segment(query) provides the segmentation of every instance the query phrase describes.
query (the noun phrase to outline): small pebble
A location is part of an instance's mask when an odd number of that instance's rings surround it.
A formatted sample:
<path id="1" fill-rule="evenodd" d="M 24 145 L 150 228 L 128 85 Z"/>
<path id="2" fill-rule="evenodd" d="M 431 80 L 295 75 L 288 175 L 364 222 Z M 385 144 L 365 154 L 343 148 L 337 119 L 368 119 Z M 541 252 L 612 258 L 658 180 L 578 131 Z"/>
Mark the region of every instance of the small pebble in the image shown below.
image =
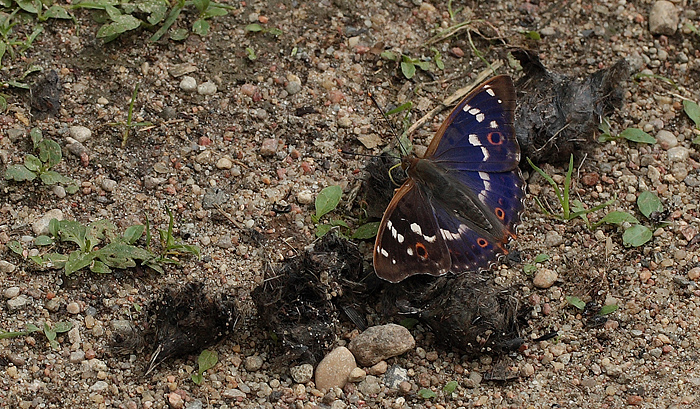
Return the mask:
<path id="1" fill-rule="evenodd" d="M 679 11 L 674 4 L 669 1 L 661 0 L 654 3 L 649 13 L 649 29 L 652 34 L 674 35 L 676 31 L 679 23 Z"/>
<path id="2" fill-rule="evenodd" d="M 197 85 L 197 90 L 198 94 L 202 95 L 206 95 L 208 96 L 216 94 L 217 90 L 217 87 L 215 83 L 210 81 L 206 81 L 208 82 L 203 83 L 198 86 Z"/>
<path id="3" fill-rule="evenodd" d="M 312 379 L 314 370 L 313 366 L 310 364 L 303 364 L 290 368 L 290 374 L 295 383 L 302 384 L 306 384 Z"/>
<path id="4" fill-rule="evenodd" d="M 76 302 L 72 302 L 68 304 L 67 303 L 66 310 L 67 312 L 74 315 L 80 313 L 80 307 L 78 303 Z"/>
<path id="5" fill-rule="evenodd" d="M 16 265 L 4 260 L 0 260 L 0 272 L 3 273 L 11 273 L 15 271 L 16 267 Z"/>
<path id="6" fill-rule="evenodd" d="M 33 223 L 32 224 L 32 228 L 33 232 L 37 235 L 48 235 L 49 231 L 49 223 L 52 219 L 63 220 L 63 212 L 59 209 L 52 209 L 47 212 L 40 218 Z"/>
<path id="7" fill-rule="evenodd" d="M 92 136 L 92 132 L 89 128 L 82 126 L 71 126 L 69 129 L 69 135 L 74 139 L 81 143 L 85 141 Z"/>
<path id="8" fill-rule="evenodd" d="M 14 287 L 9 287 L 3 291 L 3 296 L 6 298 L 11 299 L 17 297 L 20 293 L 20 288 L 16 286 L 12 286 Z"/>
<path id="9" fill-rule="evenodd" d="M 533 283 L 535 287 L 544 289 L 549 288 L 555 283 L 558 278 L 558 274 L 554 271 L 550 269 L 540 268 L 536 273 L 533 279 Z"/>
<path id="10" fill-rule="evenodd" d="M 289 95 L 293 95 L 301 91 L 302 85 L 301 81 L 299 77 L 291 73 L 287 75 L 287 79 L 288 83 L 285 87 L 285 89 Z"/>
<path id="11" fill-rule="evenodd" d="M 184 76 L 181 81 L 179 85 L 181 90 L 185 92 L 191 93 L 197 90 L 197 84 L 196 80 L 192 77 L 188 76 Z"/>
<path id="12" fill-rule="evenodd" d="M 262 367 L 263 363 L 263 359 L 258 355 L 254 355 L 254 356 L 247 357 L 245 361 L 245 367 L 248 372 L 253 372 L 257 371 Z"/>
<path id="13" fill-rule="evenodd" d="M 230 159 L 226 157 L 222 157 L 216 162 L 215 166 L 219 169 L 223 169 L 227 170 L 232 168 L 233 167 L 233 163 Z"/>
<path id="14" fill-rule="evenodd" d="M 104 191 L 109 192 L 113 192 L 117 185 L 117 182 L 111 179 L 104 179 L 101 184 L 101 187 Z"/>
<path id="15" fill-rule="evenodd" d="M 8 300 L 7 303 L 8 308 L 11 310 L 19 309 L 29 304 L 30 300 L 26 295 L 20 295 L 16 297 Z"/>
<path id="16" fill-rule="evenodd" d="M 181 396 L 177 393 L 176 392 L 172 392 L 168 394 L 168 402 L 170 407 L 174 409 L 182 409 L 184 406 L 184 401 Z"/>
<path id="17" fill-rule="evenodd" d="M 315 372 L 315 383 L 317 388 L 321 390 L 329 390 L 334 387 L 342 388 L 346 384 L 349 375 L 353 369 L 357 367 L 353 354 L 345 347 L 337 347 L 322 359 L 318 365 Z"/>
<path id="18" fill-rule="evenodd" d="M 63 186 L 56 184 L 58 185 L 54 185 L 52 189 L 51 188 L 52 193 L 60 199 L 65 198 L 67 194 L 65 189 Z"/>
<path id="19" fill-rule="evenodd" d="M 263 139 L 262 145 L 260 149 L 260 154 L 263 156 L 272 156 L 276 154 L 279 144 L 277 139 L 269 138 Z"/>

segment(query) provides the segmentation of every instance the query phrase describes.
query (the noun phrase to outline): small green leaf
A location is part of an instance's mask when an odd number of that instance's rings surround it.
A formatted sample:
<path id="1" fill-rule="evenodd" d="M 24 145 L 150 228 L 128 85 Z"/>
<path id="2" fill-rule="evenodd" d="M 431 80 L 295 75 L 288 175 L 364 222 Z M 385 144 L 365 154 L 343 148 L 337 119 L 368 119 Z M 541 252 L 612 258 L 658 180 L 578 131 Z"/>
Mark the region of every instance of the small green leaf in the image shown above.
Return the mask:
<path id="1" fill-rule="evenodd" d="M 316 209 L 315 217 L 319 219 L 326 214 L 334 210 L 338 205 L 340 201 L 342 194 L 342 187 L 335 185 L 333 186 L 329 186 L 323 189 L 319 194 L 316 199 L 315 204 L 315 211 Z"/>
<path id="2" fill-rule="evenodd" d="M 424 71 L 430 71 L 431 69 L 430 62 L 428 61 L 420 61 L 420 60 L 414 63 L 416 66 L 420 68 Z"/>
<path id="3" fill-rule="evenodd" d="M 620 225 L 626 222 L 632 224 L 638 224 L 639 222 L 634 216 L 626 212 L 620 211 L 611 211 L 604 217 L 600 220 L 599 224 L 605 223 L 610 224 L 616 225 Z"/>
<path id="4" fill-rule="evenodd" d="M 549 260 L 550 256 L 544 253 L 540 253 L 534 258 L 533 262 L 535 263 L 539 263 Z"/>
<path id="5" fill-rule="evenodd" d="M 210 23 L 207 21 L 203 19 L 197 19 L 193 24 L 192 29 L 193 33 L 194 33 L 200 36 L 205 36 L 208 34 L 210 27 Z"/>
<path id="6" fill-rule="evenodd" d="M 410 330 L 414 328 L 417 323 L 418 325 L 418 320 L 414 318 L 405 318 L 399 322 L 399 326 L 400 325 Z"/>
<path id="7" fill-rule="evenodd" d="M 458 382 L 453 380 L 451 381 L 450 381 L 443 387 L 443 391 L 448 394 L 449 394 L 453 393 L 456 389 L 458 385 Z"/>
<path id="8" fill-rule="evenodd" d="M 200 14 L 204 12 L 209 6 L 210 4 L 210 0 L 193 0 L 193 2 L 195 6 L 200 13 Z"/>
<path id="9" fill-rule="evenodd" d="M 638 196 L 637 200 L 637 204 L 641 213 L 648 219 L 653 212 L 663 212 L 663 205 L 657 195 L 652 192 L 648 191 L 644 191 Z"/>
<path id="10" fill-rule="evenodd" d="M 39 235 L 41 236 L 36 237 L 34 241 L 35 245 L 40 246 L 44 246 L 49 245 L 54 243 L 53 239 L 51 237 L 43 235 Z"/>
<path id="11" fill-rule="evenodd" d="M 278 36 L 284 33 L 283 32 L 283 31 L 275 27 L 271 27 L 273 28 L 268 29 L 268 33 L 274 36 Z"/>
<path id="12" fill-rule="evenodd" d="M 391 110 L 386 113 L 386 116 L 390 116 L 404 111 L 409 111 L 413 108 L 413 103 L 410 101 L 408 101 Z"/>
<path id="13" fill-rule="evenodd" d="M 363 240 L 370 239 L 376 236 L 379 228 L 380 222 L 371 222 L 362 225 L 358 227 L 351 237 L 352 239 Z"/>
<path id="14" fill-rule="evenodd" d="M 398 61 L 399 58 L 396 53 L 393 52 L 389 50 L 385 50 L 379 55 L 383 58 L 392 61 Z"/>
<path id="15" fill-rule="evenodd" d="M 7 168 L 5 175 L 5 180 L 13 180 L 18 182 L 25 181 L 31 181 L 35 179 L 37 175 L 33 172 L 28 169 L 23 165 L 12 165 Z"/>
<path id="16" fill-rule="evenodd" d="M 145 230 L 145 225 L 134 225 L 127 228 L 122 237 L 125 242 L 129 244 L 134 244 L 143 234 Z"/>
<path id="17" fill-rule="evenodd" d="M 191 375 L 191 377 L 192 381 L 196 384 L 199 385 L 202 383 L 203 379 L 203 374 L 197 373 L 195 373 Z"/>
<path id="18" fill-rule="evenodd" d="M 51 170 L 40 174 L 40 178 L 45 185 L 54 185 L 59 183 L 64 184 L 69 184 L 73 182 L 73 180 L 62 175 L 55 171 Z"/>
<path id="19" fill-rule="evenodd" d="M 224 16 L 228 14 L 228 12 L 225 8 L 219 7 L 215 5 L 211 5 L 213 6 L 207 8 L 205 12 L 202 14 L 202 18 L 207 19 L 213 17 L 217 17 Z M 272 33 L 274 29 L 270 29 L 269 32 Z"/>
<path id="20" fill-rule="evenodd" d="M 71 19 L 71 17 L 67 10 L 62 7 L 58 5 L 54 4 L 44 13 L 44 18 L 49 19 L 47 18 L 64 19 Z"/>
<path id="21" fill-rule="evenodd" d="M 259 32 L 263 30 L 262 26 L 260 24 L 254 23 L 252 24 L 250 24 L 245 27 L 245 31 L 252 32 Z"/>
<path id="22" fill-rule="evenodd" d="M 22 9 L 25 11 L 34 14 L 36 14 L 40 11 L 32 0 L 16 0 L 17 5 Z"/>
<path id="23" fill-rule="evenodd" d="M 653 233 L 648 227 L 641 225 L 635 225 L 627 229 L 623 234 L 623 244 L 628 247 L 638 247 L 648 242 L 652 239 Z"/>
<path id="24" fill-rule="evenodd" d="M 39 157 L 42 162 L 46 163 L 47 167 L 51 168 L 60 162 L 62 158 L 62 154 L 60 145 L 56 142 L 50 139 L 42 139 L 38 145 Z"/>
<path id="25" fill-rule="evenodd" d="M 541 40 L 541 36 L 539 32 L 535 31 L 525 31 L 521 33 L 529 39 L 537 41 Z"/>
<path id="26" fill-rule="evenodd" d="M 437 397 L 436 393 L 429 389 L 423 388 L 416 392 L 418 396 L 424 399 L 429 399 Z"/>
<path id="27" fill-rule="evenodd" d="M 41 331 L 41 329 L 35 325 L 30 323 L 26 325 L 27 331 L 31 333 L 33 332 L 37 332 Z"/>
<path id="28" fill-rule="evenodd" d="M 414 64 L 410 62 L 404 61 L 402 61 L 400 65 L 401 66 L 401 70 L 406 79 L 411 79 L 415 76 L 416 68 Z"/>
<path id="29" fill-rule="evenodd" d="M 345 221 L 341 220 L 333 220 L 329 223 L 334 227 L 341 227 L 348 228 L 349 230 L 349 226 Z"/>
<path id="30" fill-rule="evenodd" d="M 41 160 L 37 157 L 33 155 L 29 154 L 27 154 L 26 156 L 25 154 L 24 166 L 29 170 L 33 172 L 38 172 L 41 168 L 43 164 Z"/>
<path id="31" fill-rule="evenodd" d="M 318 225 L 316 231 L 316 237 L 321 237 L 328 233 L 332 228 L 332 226 L 327 224 L 322 224 L 324 225 Z"/>
<path id="32" fill-rule="evenodd" d="M 172 30 L 169 35 L 170 39 L 174 41 L 180 41 L 184 40 L 188 37 L 189 33 L 188 29 L 180 28 L 178 29 Z"/>
<path id="33" fill-rule="evenodd" d="M 700 106 L 696 102 L 688 100 L 684 100 L 683 103 L 684 111 L 688 116 L 695 124 L 696 128 L 700 129 Z"/>
<path id="34" fill-rule="evenodd" d="M 609 314 L 615 311 L 619 308 L 619 306 L 615 304 L 610 304 L 602 307 L 598 313 L 598 315 L 604 316 Z"/>
<path id="35" fill-rule="evenodd" d="M 100 274 L 109 274 L 113 271 L 106 264 L 100 261 L 96 260 L 94 260 L 92 264 L 90 266 L 90 270 L 93 272 Z"/>
<path id="36" fill-rule="evenodd" d="M 198 358 L 198 365 L 199 367 L 198 372 L 202 373 L 214 367 L 218 362 L 218 355 L 216 351 L 212 351 L 205 349 L 200 354 Z"/>
<path id="37" fill-rule="evenodd" d="M 566 299 L 569 304 L 575 307 L 580 310 L 584 310 L 585 308 L 586 303 L 579 298 L 574 296 L 566 296 Z"/>
<path id="38" fill-rule="evenodd" d="M 15 240 L 13 240 L 9 242 L 8 241 L 7 245 L 10 250 L 17 254 L 21 256 L 23 256 L 23 249 L 22 245 L 19 241 Z"/>
<path id="39" fill-rule="evenodd" d="M 619 136 L 633 142 L 642 143 L 652 144 L 656 143 L 656 139 L 652 136 L 640 129 L 636 128 L 627 128 L 620 133 Z"/>
<path id="40" fill-rule="evenodd" d="M 79 186 L 75 183 L 71 183 L 73 184 L 68 184 L 65 188 L 66 192 L 71 195 L 77 193 L 78 189 L 79 191 Z"/>
<path id="41" fill-rule="evenodd" d="M 247 47 L 245 50 L 247 54 L 247 58 L 252 61 L 256 60 L 257 58 L 257 56 L 254 49 L 251 47 Z"/>
<path id="42" fill-rule="evenodd" d="M 43 138 L 42 131 L 38 128 L 34 128 L 30 131 L 30 135 L 33 145 L 33 149 L 37 149 L 40 142 Z"/>
<path id="43" fill-rule="evenodd" d="M 95 257 L 94 253 L 83 253 L 77 250 L 70 253 L 64 267 L 65 271 L 65 275 L 68 276 L 75 272 L 80 270 L 90 265 Z"/>
<path id="44" fill-rule="evenodd" d="M 523 267 L 523 273 L 527 275 L 531 275 L 537 270 L 537 266 L 533 264 L 524 264 Z"/>
<path id="45" fill-rule="evenodd" d="M 63 333 L 68 332 L 71 328 L 72 330 L 73 324 L 70 322 L 59 322 L 54 325 L 54 326 L 53 330 L 57 333 Z"/>

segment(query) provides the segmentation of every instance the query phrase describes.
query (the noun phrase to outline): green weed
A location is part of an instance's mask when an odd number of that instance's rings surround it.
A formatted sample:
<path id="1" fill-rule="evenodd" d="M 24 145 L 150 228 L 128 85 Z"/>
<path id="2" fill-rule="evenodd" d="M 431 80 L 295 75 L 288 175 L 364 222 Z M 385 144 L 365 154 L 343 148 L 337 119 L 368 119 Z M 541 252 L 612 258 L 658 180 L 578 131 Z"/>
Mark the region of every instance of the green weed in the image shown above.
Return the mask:
<path id="1" fill-rule="evenodd" d="M 412 79 L 415 75 L 418 69 L 428 72 L 434 70 L 433 66 L 439 69 L 444 69 L 444 64 L 442 60 L 441 55 L 437 50 L 433 48 L 434 58 L 429 59 L 421 58 L 413 58 L 407 55 L 387 50 L 381 53 L 381 57 L 387 60 L 399 63 L 400 68 L 402 73 L 406 79 Z"/>
<path id="2" fill-rule="evenodd" d="M 360 240 L 369 239 L 376 236 L 379 225 L 379 222 L 372 222 L 361 225 L 352 235 L 349 235 L 350 227 L 344 220 L 332 220 L 326 224 L 319 224 L 321 218 L 336 209 L 340 201 L 342 194 L 342 188 L 339 186 L 328 186 L 321 191 L 317 197 L 315 203 L 315 214 L 311 216 L 312 221 L 317 224 L 316 229 L 316 236 L 321 237 L 327 233 L 332 229 L 338 230 L 339 235 L 347 238 Z"/>
<path id="3" fill-rule="evenodd" d="M 546 209 L 538 197 L 534 198 L 544 213 L 549 216 L 564 221 L 568 221 L 580 217 L 583 219 L 586 225 L 590 227 L 590 223 L 586 215 L 595 212 L 612 204 L 617 199 L 613 199 L 589 209 L 584 208 L 584 206 L 579 200 L 570 201 L 570 192 L 572 180 L 573 166 L 573 155 L 571 155 L 567 172 L 565 178 L 563 192 L 559 187 L 555 181 L 541 169 L 535 165 L 528 157 L 527 160 L 531 167 L 536 171 L 551 185 L 562 208 L 562 214 L 555 214 Z"/>
<path id="4" fill-rule="evenodd" d="M 147 121 L 143 122 L 133 122 L 133 113 L 134 107 L 137 97 L 139 88 L 139 84 L 136 84 L 132 93 L 128 109 L 126 122 L 112 122 L 107 125 L 114 126 L 122 126 L 125 128 L 122 137 L 121 147 L 124 148 L 126 145 L 131 129 L 141 127 L 150 126 L 153 124 Z"/>
<path id="5" fill-rule="evenodd" d="M 22 165 L 12 165 L 7 168 L 4 176 L 6 180 L 13 180 L 17 182 L 28 181 L 34 181 L 37 177 L 46 185 L 50 185 L 61 184 L 66 186 L 66 191 L 71 194 L 77 193 L 78 188 L 77 183 L 72 179 L 62 175 L 51 169 L 55 166 L 62 160 L 62 151 L 60 145 L 51 139 L 44 138 L 40 129 L 35 128 L 30 131 L 30 135 L 36 155 L 32 154 L 26 154 Z"/>
<path id="6" fill-rule="evenodd" d="M 544 253 L 542 253 L 538 255 L 533 259 L 532 263 L 528 263 L 523 265 L 523 272 L 527 275 L 532 275 L 537 269 L 537 264 L 549 260 L 550 256 Z"/>
<path id="7" fill-rule="evenodd" d="M 198 370 L 196 374 L 192 374 L 191 377 L 192 381 L 199 386 L 203 380 L 203 374 L 209 369 L 213 368 L 218 362 L 218 355 L 216 351 L 211 351 L 204 349 L 200 354 L 198 358 Z"/>
<path id="8" fill-rule="evenodd" d="M 265 34 L 269 34 L 275 36 L 283 35 L 283 31 L 277 28 L 273 27 L 263 27 L 262 25 L 255 23 L 246 26 L 245 29 L 246 32 L 259 32 Z"/>
<path id="9" fill-rule="evenodd" d="M 28 335 L 35 332 L 42 332 L 48 340 L 51 347 L 55 350 L 60 349 L 60 346 L 56 340 L 57 334 L 68 332 L 72 328 L 73 324 L 69 322 L 58 322 L 52 327 L 45 323 L 41 326 L 41 328 L 33 324 L 27 324 L 27 328 L 25 331 L 7 332 L 0 330 L 0 339 L 5 339 Z"/>

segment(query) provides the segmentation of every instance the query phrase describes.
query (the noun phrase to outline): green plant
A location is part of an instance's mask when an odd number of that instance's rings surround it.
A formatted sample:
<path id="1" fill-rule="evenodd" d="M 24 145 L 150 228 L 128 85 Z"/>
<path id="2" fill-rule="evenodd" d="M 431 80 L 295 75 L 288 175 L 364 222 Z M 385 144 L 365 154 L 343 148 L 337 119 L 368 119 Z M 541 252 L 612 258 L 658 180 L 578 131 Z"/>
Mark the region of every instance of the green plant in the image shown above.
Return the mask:
<path id="1" fill-rule="evenodd" d="M 247 58 L 251 61 L 253 61 L 257 59 L 257 55 L 252 47 L 246 47 L 245 52 L 246 50 Z"/>
<path id="2" fill-rule="evenodd" d="M 587 304 L 579 298 L 575 296 L 566 296 L 567 303 L 581 311 L 586 311 Z M 608 315 L 617 310 L 619 306 L 615 304 L 609 304 L 605 305 L 598 310 L 597 315 L 601 316 Z"/>
<path id="3" fill-rule="evenodd" d="M 283 31 L 277 28 L 273 27 L 264 27 L 257 23 L 253 23 L 246 26 L 245 29 L 246 32 L 259 32 L 265 34 L 270 34 L 274 36 L 278 36 L 284 33 Z"/>
<path id="4" fill-rule="evenodd" d="M 696 102 L 688 100 L 684 100 L 683 103 L 684 111 L 689 118 L 693 121 L 697 130 L 700 130 L 700 106 Z M 693 143 L 698 144 L 700 143 L 700 135 L 693 139 Z"/>
<path id="5" fill-rule="evenodd" d="M 30 135 L 34 150 L 38 155 L 26 154 L 23 165 L 12 165 L 7 168 L 5 175 L 5 180 L 13 180 L 17 182 L 28 181 L 32 181 L 38 177 L 46 185 L 62 184 L 66 186 L 66 191 L 72 194 L 77 192 L 78 186 L 74 180 L 60 174 L 52 169 L 55 166 L 62 160 L 62 153 L 60 145 L 53 140 L 44 138 L 40 129 L 35 128 L 30 131 Z"/>
<path id="6" fill-rule="evenodd" d="M 447 394 L 449 394 L 453 393 L 456 389 L 458 385 L 458 382 L 453 380 L 451 381 L 450 381 L 443 387 L 443 391 Z"/>
<path id="7" fill-rule="evenodd" d="M 592 225 L 591 228 L 596 228 L 603 224 L 608 224 L 624 227 L 623 237 L 623 245 L 630 247 L 638 247 L 648 242 L 653 238 L 653 232 L 649 227 L 642 225 L 636 217 L 629 213 L 622 211 L 612 211 L 607 214 L 600 220 Z M 652 220 L 654 219 L 653 215 L 657 213 L 663 212 L 663 206 L 658 196 L 651 192 L 646 191 L 641 193 L 637 199 L 637 205 L 639 210 L 647 219 Z"/>
<path id="8" fill-rule="evenodd" d="M 573 169 L 573 155 L 571 155 L 567 172 L 565 178 L 563 192 L 559 187 L 555 181 L 541 169 L 535 165 L 528 157 L 527 160 L 531 167 L 536 171 L 551 185 L 562 208 L 562 215 L 557 215 L 547 210 L 539 199 L 540 198 L 534 197 L 538 204 L 545 214 L 563 221 L 568 221 L 578 217 L 583 219 L 586 225 L 590 227 L 590 223 L 585 215 L 595 212 L 608 206 L 614 202 L 615 198 L 589 209 L 585 209 L 583 205 L 580 201 L 576 201 L 570 202 L 570 193 Z"/>
<path id="9" fill-rule="evenodd" d="M 621 138 L 625 139 L 631 142 L 652 144 L 656 144 L 656 139 L 652 136 L 640 129 L 636 128 L 628 128 L 624 130 L 617 135 L 612 135 L 610 124 L 607 118 L 603 118 L 599 127 L 601 134 L 599 137 L 599 142 L 615 141 Z"/>
<path id="10" fill-rule="evenodd" d="M 316 236 L 320 237 L 326 234 L 332 229 L 337 228 L 341 236 L 348 237 L 347 233 L 350 229 L 349 225 L 344 220 L 332 220 L 327 224 L 318 224 L 321 218 L 335 209 L 339 205 L 342 194 L 342 188 L 339 186 L 328 186 L 321 191 L 317 197 L 315 203 L 315 214 L 311 216 L 312 221 L 317 224 Z M 367 239 L 375 237 L 379 226 L 379 222 L 372 222 L 361 225 L 349 238 L 355 239 Z"/>
<path id="11" fill-rule="evenodd" d="M 433 49 L 436 57 L 431 60 L 411 57 L 400 53 L 398 54 L 392 51 L 387 50 L 381 53 L 381 57 L 388 60 L 401 63 L 400 64 L 401 71 L 405 78 L 412 79 L 415 75 L 418 67 L 419 68 L 424 71 L 433 71 L 433 64 L 440 69 L 444 69 L 444 64 L 442 61 L 441 56 L 437 49 Z"/>
<path id="12" fill-rule="evenodd" d="M 173 233 L 173 215 L 166 207 L 170 220 L 167 230 L 159 230 L 161 245 L 160 252 L 151 251 L 151 236 L 149 224 L 129 226 L 121 236 L 116 234 L 116 226 L 110 220 L 100 220 L 84 225 L 76 221 L 52 219 L 49 224 L 50 236 L 38 236 L 35 240 L 36 246 L 47 246 L 62 243 L 73 243 L 79 247 L 67 254 L 54 252 L 28 257 L 33 261 L 43 267 L 50 267 L 64 270 L 64 274 L 69 275 L 86 268 L 95 273 L 106 274 L 111 272 L 112 268 L 123 269 L 135 267 L 139 263 L 160 273 L 164 272 L 162 264 L 179 264 L 178 256 L 189 254 L 199 257 L 200 251 L 199 246 L 187 245 L 176 242 Z M 7 246 L 14 252 L 24 258 L 24 250 L 18 241 L 10 241 Z M 145 234 L 146 248 L 139 247 L 135 244 Z"/>
<path id="13" fill-rule="evenodd" d="M 569 305 L 571 305 L 578 309 L 582 311 L 586 308 L 586 303 L 579 298 L 574 296 L 567 296 L 565 297 Z"/>
<path id="14" fill-rule="evenodd" d="M 150 122 L 133 122 L 133 111 L 136 100 L 138 93 L 139 88 L 139 84 L 136 84 L 132 93 L 128 109 L 126 122 L 113 122 L 108 124 L 111 126 L 121 126 L 125 127 L 122 137 L 121 147 L 124 148 L 126 145 L 131 129 L 134 128 L 147 126 L 151 126 L 153 124 Z"/>
<path id="15" fill-rule="evenodd" d="M 437 397 L 437 394 L 433 391 L 429 389 L 425 388 L 421 388 L 417 393 L 418 396 L 424 399 L 431 399 Z"/>
<path id="16" fill-rule="evenodd" d="M 536 263 L 541 263 L 547 260 L 549 260 L 550 256 L 544 253 L 540 253 L 533 259 L 532 263 L 528 263 L 523 265 L 523 271 L 526 275 L 530 275 L 534 273 L 537 269 Z"/>
<path id="17" fill-rule="evenodd" d="M 198 358 L 198 370 L 196 374 L 192 374 L 191 377 L 192 381 L 199 386 L 203 380 L 203 373 L 210 369 L 216 365 L 218 361 L 218 356 L 217 352 L 204 349 L 200 354 Z"/>
<path id="18" fill-rule="evenodd" d="M 43 324 L 41 328 L 33 324 L 27 324 L 27 328 L 25 331 L 7 332 L 0 330 L 0 339 L 4 339 L 28 335 L 35 332 L 42 332 L 46 337 L 50 345 L 53 349 L 57 350 L 61 347 L 56 340 L 57 334 L 67 332 L 72 328 L 73 324 L 70 322 L 58 322 L 52 327 L 45 323 Z"/>
<path id="19" fill-rule="evenodd" d="M 541 40 L 541 36 L 539 32 L 537 31 L 522 31 L 521 34 L 522 34 L 527 38 L 531 40 L 537 41 Z"/>

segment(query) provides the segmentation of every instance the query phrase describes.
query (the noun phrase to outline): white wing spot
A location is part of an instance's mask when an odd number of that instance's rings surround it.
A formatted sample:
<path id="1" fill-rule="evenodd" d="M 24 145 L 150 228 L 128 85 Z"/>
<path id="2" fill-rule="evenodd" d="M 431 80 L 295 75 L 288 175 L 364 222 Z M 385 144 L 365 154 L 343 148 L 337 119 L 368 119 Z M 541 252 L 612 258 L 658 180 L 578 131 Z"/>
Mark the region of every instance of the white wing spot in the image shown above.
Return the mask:
<path id="1" fill-rule="evenodd" d="M 491 190 L 491 185 L 489 181 L 485 180 L 483 181 L 484 185 L 484 190 L 488 191 Z"/>
<path id="2" fill-rule="evenodd" d="M 415 234 L 423 236 L 422 235 L 422 231 L 421 226 L 416 223 L 412 223 L 410 226 L 411 229 Z"/>
<path id="3" fill-rule="evenodd" d="M 477 135 L 475 134 L 469 134 L 468 136 L 468 140 L 470 144 L 476 146 L 480 146 L 481 144 L 481 143 Z"/>
<path id="4" fill-rule="evenodd" d="M 476 115 L 480 113 L 481 112 L 479 108 L 473 108 L 469 110 L 468 113 L 473 114 L 471 115 Z"/>
<path id="5" fill-rule="evenodd" d="M 490 96 L 495 97 L 495 92 L 489 87 L 490 88 L 486 88 L 486 91 Z"/>
<path id="6" fill-rule="evenodd" d="M 396 238 L 399 243 L 403 243 L 404 241 L 404 236 L 401 234 L 397 234 Z"/>
<path id="7" fill-rule="evenodd" d="M 436 235 L 430 236 L 428 236 L 424 235 L 423 237 L 427 242 L 431 243 L 435 242 L 436 238 Z"/>
<path id="8" fill-rule="evenodd" d="M 480 113 L 476 115 L 476 119 L 479 123 L 483 121 L 485 118 L 484 114 L 482 113 Z"/>
<path id="9" fill-rule="evenodd" d="M 483 161 L 487 161 L 489 159 L 490 155 L 487 148 L 483 147 L 481 147 L 482 152 L 483 156 L 484 156 Z"/>
<path id="10" fill-rule="evenodd" d="M 490 175 L 488 173 L 484 172 L 479 172 L 479 174 L 480 178 L 484 181 L 489 181 L 490 179 Z"/>
<path id="11" fill-rule="evenodd" d="M 503 101 L 500 99 L 499 99 L 496 101 L 500 104 L 502 104 Z"/>
<path id="12" fill-rule="evenodd" d="M 408 247 L 406 251 L 409 256 L 413 256 L 414 254 L 413 249 L 410 247 Z"/>
<path id="13" fill-rule="evenodd" d="M 465 104 L 464 108 L 463 106 L 463 111 L 466 112 L 468 112 L 471 108 L 472 107 L 468 104 Z"/>
<path id="14" fill-rule="evenodd" d="M 461 238 L 461 235 L 458 233 L 454 233 L 450 231 L 445 229 L 441 229 L 441 233 L 442 233 L 444 239 L 450 241 L 457 240 Z"/>
<path id="15" fill-rule="evenodd" d="M 382 256 L 387 257 L 388 257 L 389 254 L 388 253 L 385 249 L 381 249 L 380 252 Z"/>
<path id="16" fill-rule="evenodd" d="M 496 129 L 498 128 L 498 124 L 497 121 L 491 121 L 490 126 L 492 129 Z"/>
<path id="17" fill-rule="evenodd" d="M 396 265 L 394 264 L 396 264 L 396 260 L 394 259 L 392 259 L 392 264 Z"/>

